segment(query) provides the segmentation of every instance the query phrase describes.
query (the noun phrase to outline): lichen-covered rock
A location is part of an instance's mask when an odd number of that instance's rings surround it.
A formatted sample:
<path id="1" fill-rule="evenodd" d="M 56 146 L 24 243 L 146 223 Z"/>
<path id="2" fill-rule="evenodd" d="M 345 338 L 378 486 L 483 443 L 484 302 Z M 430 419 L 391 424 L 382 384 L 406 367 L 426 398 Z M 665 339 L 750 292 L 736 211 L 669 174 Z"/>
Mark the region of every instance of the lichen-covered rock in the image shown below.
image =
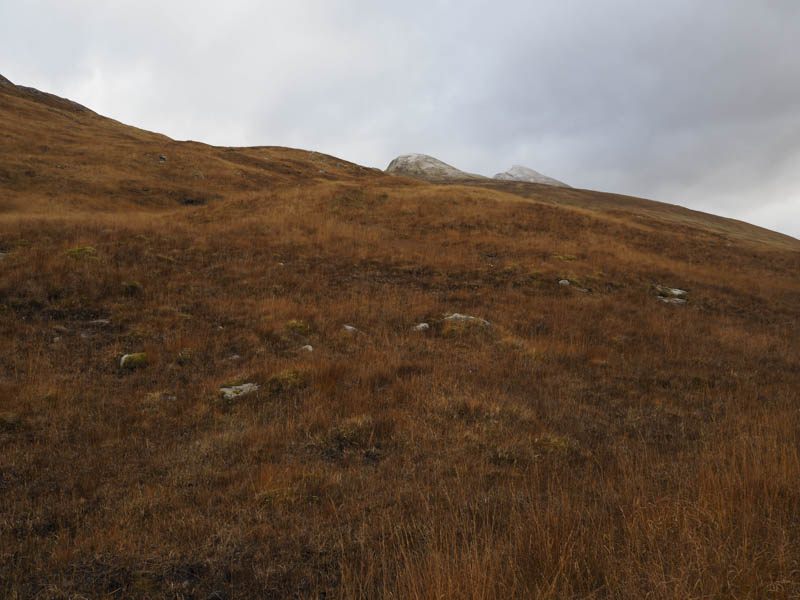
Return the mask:
<path id="1" fill-rule="evenodd" d="M 665 297 L 684 298 L 688 295 L 688 291 L 681 289 L 677 288 L 673 288 L 666 286 L 660 285 L 656 285 L 656 289 L 659 295 L 660 296 Z"/>
<path id="2" fill-rule="evenodd" d="M 139 353 L 124 354 L 120 360 L 120 367 L 132 370 L 143 368 L 149 364 L 149 360 L 146 353 L 141 352 Z"/>
<path id="3" fill-rule="evenodd" d="M 661 285 L 656 285 L 655 287 L 660 301 L 670 304 L 686 304 L 688 300 L 688 291 L 678 288 L 673 288 Z"/>
<path id="4" fill-rule="evenodd" d="M 491 331 L 492 327 L 488 321 L 479 317 L 457 313 L 453 313 L 445 317 L 442 321 L 441 334 L 448 336 L 458 336 L 476 333 L 487 333 Z"/>
<path id="5" fill-rule="evenodd" d="M 468 323 L 478 325 L 487 329 L 491 329 L 491 324 L 486 320 L 482 318 L 458 313 L 454 313 L 444 318 L 445 321 L 456 322 Z"/>
<path id="6" fill-rule="evenodd" d="M 255 392 L 260 389 L 260 385 L 253 383 L 245 383 L 238 385 L 233 385 L 225 387 L 221 387 L 219 391 L 221 398 L 228 401 L 236 399 Z"/>

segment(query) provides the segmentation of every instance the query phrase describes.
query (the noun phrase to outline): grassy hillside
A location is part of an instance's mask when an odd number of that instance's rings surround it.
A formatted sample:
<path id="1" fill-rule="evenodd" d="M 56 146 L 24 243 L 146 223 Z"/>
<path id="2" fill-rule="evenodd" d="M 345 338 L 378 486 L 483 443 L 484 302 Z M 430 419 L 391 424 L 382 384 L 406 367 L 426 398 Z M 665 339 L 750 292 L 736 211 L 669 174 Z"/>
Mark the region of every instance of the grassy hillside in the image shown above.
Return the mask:
<path id="1" fill-rule="evenodd" d="M 0 82 L 0 596 L 10 598 L 788 598 L 800 596 L 800 241 L 748 225 L 640 199 L 530 184 L 434 185 L 390 176 L 318 153 L 280 148 L 221 148 L 175 140 L 110 121 L 72 103 Z M 226 401 L 221 386 L 254 383 L 259 390 Z M 668 303 L 657 285 L 688 291 L 686 304 Z M 146 353 L 146 365 L 120 367 L 123 354 Z M 446 319 L 454 313 L 478 317 L 473 320 Z"/>

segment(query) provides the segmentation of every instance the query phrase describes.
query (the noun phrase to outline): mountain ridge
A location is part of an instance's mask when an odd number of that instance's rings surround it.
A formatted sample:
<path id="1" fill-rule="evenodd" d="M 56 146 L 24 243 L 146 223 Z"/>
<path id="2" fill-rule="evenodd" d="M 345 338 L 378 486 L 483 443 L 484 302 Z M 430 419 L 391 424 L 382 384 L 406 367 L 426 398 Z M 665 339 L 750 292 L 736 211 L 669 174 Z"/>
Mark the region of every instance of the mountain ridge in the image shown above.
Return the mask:
<path id="1" fill-rule="evenodd" d="M 392 160 L 385 170 L 388 174 L 406 176 L 434 183 L 440 183 L 488 180 L 492 179 L 533 183 L 562 187 L 571 187 L 560 181 L 542 174 L 530 168 L 515 164 L 509 171 L 497 174 L 492 178 L 463 171 L 430 155 L 419 153 L 402 154 Z"/>

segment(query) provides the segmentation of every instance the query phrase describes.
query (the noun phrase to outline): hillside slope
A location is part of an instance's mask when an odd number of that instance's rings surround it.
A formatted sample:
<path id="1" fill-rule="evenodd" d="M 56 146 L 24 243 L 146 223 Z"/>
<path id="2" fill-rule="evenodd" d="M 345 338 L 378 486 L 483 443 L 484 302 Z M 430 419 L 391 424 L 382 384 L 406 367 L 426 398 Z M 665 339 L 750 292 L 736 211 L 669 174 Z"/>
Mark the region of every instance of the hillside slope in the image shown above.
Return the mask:
<path id="1" fill-rule="evenodd" d="M 0 81 L 0 590 L 3 598 L 592 598 L 799 597 L 800 552 L 800 247 L 795 239 L 729 220 L 643 199 L 528 183 L 481 180 L 438 185 L 390 175 L 317 153 L 276 147 L 224 148 L 178 141 L 117 123 L 67 101 Z"/>

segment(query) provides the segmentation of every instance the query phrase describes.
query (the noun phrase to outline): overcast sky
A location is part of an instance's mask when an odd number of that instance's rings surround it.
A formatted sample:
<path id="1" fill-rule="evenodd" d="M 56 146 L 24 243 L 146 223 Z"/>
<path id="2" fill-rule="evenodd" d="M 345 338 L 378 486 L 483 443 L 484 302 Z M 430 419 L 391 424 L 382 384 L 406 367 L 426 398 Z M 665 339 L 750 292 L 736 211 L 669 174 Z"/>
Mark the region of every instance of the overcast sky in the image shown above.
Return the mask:
<path id="1" fill-rule="evenodd" d="M 741 219 L 800 237 L 800 0 L 493 0 L 409 0 L 389 3 L 376 0 L 228 0 L 224 2 L 169 0 L 0 0 L 0 73 L 13 81 L 71 98 L 106 116 L 179 139 L 192 139 L 219 145 L 285 145 L 329 153 L 361 164 L 383 168 L 399 153 L 428 153 L 463 170 L 492 175 L 520 163 L 575 186 L 642 196 Z"/>

